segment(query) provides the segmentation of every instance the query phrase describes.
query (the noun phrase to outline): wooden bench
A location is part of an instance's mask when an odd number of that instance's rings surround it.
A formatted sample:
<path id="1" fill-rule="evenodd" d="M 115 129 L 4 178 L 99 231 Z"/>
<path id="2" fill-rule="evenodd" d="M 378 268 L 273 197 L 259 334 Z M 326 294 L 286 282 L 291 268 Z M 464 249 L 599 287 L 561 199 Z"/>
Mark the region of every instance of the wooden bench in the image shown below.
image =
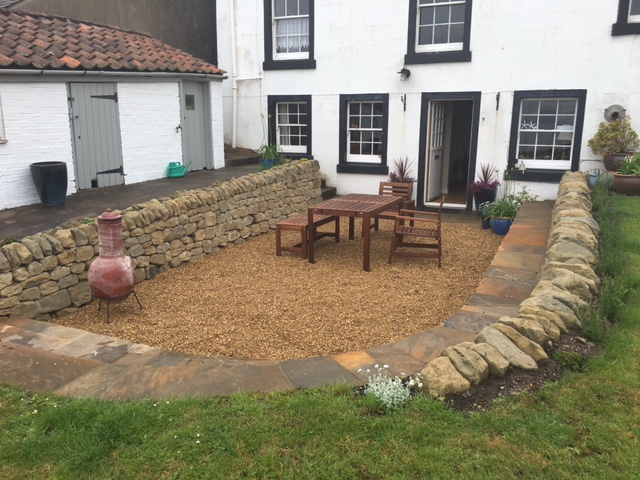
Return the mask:
<path id="1" fill-rule="evenodd" d="M 308 258 L 307 240 L 308 214 L 298 216 L 281 221 L 276 224 L 276 255 L 280 256 L 283 251 L 298 253 L 304 258 Z M 337 244 L 339 241 L 339 217 L 327 215 L 314 215 L 313 228 L 313 237 L 315 241 L 325 237 L 334 237 Z M 281 237 L 282 230 L 300 232 L 301 238 L 301 242 L 293 246 L 282 246 Z M 316 232 L 317 227 L 330 223 L 334 222 L 334 232 Z"/>

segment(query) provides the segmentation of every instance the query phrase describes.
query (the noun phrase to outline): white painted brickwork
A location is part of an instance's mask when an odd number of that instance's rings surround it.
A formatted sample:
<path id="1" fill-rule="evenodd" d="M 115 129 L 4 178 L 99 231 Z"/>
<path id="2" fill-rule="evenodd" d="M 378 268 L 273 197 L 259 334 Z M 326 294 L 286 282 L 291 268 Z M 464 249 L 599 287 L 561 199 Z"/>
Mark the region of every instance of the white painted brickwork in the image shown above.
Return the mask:
<path id="1" fill-rule="evenodd" d="M 69 182 L 67 196 L 76 192 L 73 151 L 67 96 L 67 79 L 61 76 L 50 81 L 40 79 L 36 82 L 0 83 L 0 99 L 4 120 L 6 144 L 0 144 L 0 210 L 38 203 L 39 199 L 30 176 L 29 164 L 41 161 L 63 161 L 67 163 Z M 176 131 L 176 127 L 181 124 L 179 79 L 168 80 L 117 82 L 119 122 L 122 142 L 123 164 L 126 185 L 165 177 L 169 162 L 182 162 L 182 131 Z M 224 168 L 224 147 L 221 82 L 213 81 L 210 88 L 212 149 L 215 168 Z"/>
<path id="2" fill-rule="evenodd" d="M 214 164 L 214 169 L 224 168 L 225 164 L 224 149 L 224 123 L 222 95 L 222 88 L 223 82 L 218 82 L 214 81 L 209 83 L 209 94 L 211 117 L 211 128 L 212 148 Z"/>
<path id="3" fill-rule="evenodd" d="M 75 184 L 66 85 L 62 83 L 0 83 L 0 99 L 2 106 L 7 144 L 0 144 L 0 210 L 40 202 L 30 175 L 29 165 L 36 162 L 49 161 L 62 161 L 67 163 L 68 181 L 67 194 L 75 193 Z"/>
<path id="4" fill-rule="evenodd" d="M 256 148 L 264 141 L 262 117 L 267 114 L 267 95 L 312 95 L 313 120 L 312 124 L 313 154 L 329 184 L 337 187 L 339 193 L 376 190 L 382 175 L 338 174 L 339 94 L 389 93 L 389 161 L 406 155 L 417 161 L 419 150 L 421 96 L 422 92 L 481 92 L 477 163 L 491 163 L 503 170 L 507 162 L 514 91 L 527 90 L 587 89 L 586 108 L 581 148 L 582 170 L 601 165 L 586 145 L 602 120 L 604 109 L 613 103 L 623 105 L 631 115 L 634 127 L 640 132 L 640 67 L 637 50 L 638 35 L 611 36 L 611 27 L 616 21 L 618 2 L 585 2 L 581 0 L 518 2 L 511 0 L 473 1 L 470 46 L 471 62 L 408 65 L 412 77 L 403 83 L 397 73 L 402 67 L 407 49 L 409 1 L 372 0 L 368 2 L 350 2 L 335 0 L 315 2 L 315 70 L 262 70 L 264 53 L 263 0 L 237 2 L 236 19 L 238 63 L 238 146 Z M 218 45 L 231 45 L 229 2 L 218 2 Z M 225 138 L 230 141 L 232 84 L 230 80 L 224 83 Z M 530 183 L 530 187 L 543 199 L 555 198 L 558 184 Z M 232 74 L 231 50 L 219 47 L 219 66 Z M 406 93 L 406 112 L 399 98 Z M 499 92 L 500 104 L 496 110 L 496 96 Z"/>

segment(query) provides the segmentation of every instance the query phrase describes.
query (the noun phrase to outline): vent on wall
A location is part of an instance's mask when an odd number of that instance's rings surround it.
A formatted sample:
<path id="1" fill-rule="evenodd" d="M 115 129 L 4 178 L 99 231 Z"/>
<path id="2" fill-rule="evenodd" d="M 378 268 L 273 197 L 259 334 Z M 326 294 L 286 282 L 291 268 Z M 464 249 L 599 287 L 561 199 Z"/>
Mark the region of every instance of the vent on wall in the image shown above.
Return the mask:
<path id="1" fill-rule="evenodd" d="M 606 120 L 610 122 L 620 119 L 624 119 L 626 110 L 622 106 L 618 105 L 612 105 L 605 109 L 604 115 Z"/>

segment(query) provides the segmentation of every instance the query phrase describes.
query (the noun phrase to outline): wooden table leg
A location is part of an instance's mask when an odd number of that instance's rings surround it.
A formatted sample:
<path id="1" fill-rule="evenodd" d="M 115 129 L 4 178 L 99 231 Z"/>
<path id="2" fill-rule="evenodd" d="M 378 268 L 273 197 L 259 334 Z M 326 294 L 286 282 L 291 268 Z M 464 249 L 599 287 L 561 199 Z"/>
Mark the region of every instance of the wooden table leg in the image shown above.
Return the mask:
<path id="1" fill-rule="evenodd" d="M 307 232 L 307 247 L 308 259 L 309 263 L 314 264 L 314 240 L 313 235 L 314 237 L 313 220 L 314 214 L 312 208 L 308 208 L 308 225 L 306 230 Z"/>
<path id="2" fill-rule="evenodd" d="M 364 235 L 363 258 L 363 270 L 369 272 L 370 270 L 370 228 L 364 228 Z M 370 213 L 365 213 L 363 217 L 363 221 L 365 226 L 370 225 Z"/>
<path id="3" fill-rule="evenodd" d="M 354 239 L 355 223 L 355 218 L 352 216 L 350 216 L 349 219 L 349 240 L 353 240 Z"/>

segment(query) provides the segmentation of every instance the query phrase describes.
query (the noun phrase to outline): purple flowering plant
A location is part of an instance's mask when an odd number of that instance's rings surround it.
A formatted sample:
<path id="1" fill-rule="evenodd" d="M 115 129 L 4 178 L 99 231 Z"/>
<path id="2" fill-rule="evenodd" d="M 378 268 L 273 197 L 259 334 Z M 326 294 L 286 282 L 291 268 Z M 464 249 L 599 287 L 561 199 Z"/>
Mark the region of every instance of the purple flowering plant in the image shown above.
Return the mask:
<path id="1" fill-rule="evenodd" d="M 415 180 L 411 173 L 411 168 L 414 162 L 410 161 L 407 156 L 403 159 L 395 159 L 393 167 L 394 169 L 389 175 L 388 179 L 390 182 L 403 183 L 413 183 Z"/>
<path id="2" fill-rule="evenodd" d="M 484 190 L 492 190 L 500 186 L 500 182 L 498 179 L 498 171 L 495 166 L 487 164 L 481 164 L 480 169 L 477 175 L 479 179 L 474 182 L 469 183 L 467 187 L 470 192 L 474 193 L 478 193 Z"/>

